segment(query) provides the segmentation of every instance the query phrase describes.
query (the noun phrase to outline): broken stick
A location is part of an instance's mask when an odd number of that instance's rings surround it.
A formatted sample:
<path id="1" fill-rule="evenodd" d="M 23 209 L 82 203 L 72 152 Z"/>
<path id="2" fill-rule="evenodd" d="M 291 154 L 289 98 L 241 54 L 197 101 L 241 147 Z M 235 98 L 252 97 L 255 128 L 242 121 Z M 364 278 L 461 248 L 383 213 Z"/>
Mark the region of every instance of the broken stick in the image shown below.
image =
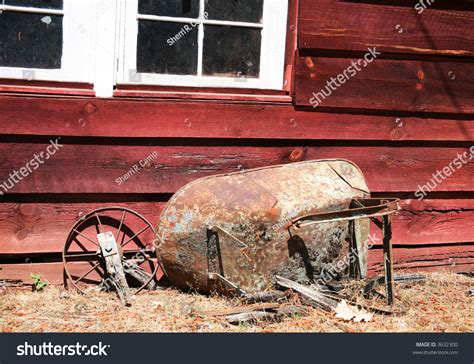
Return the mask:
<path id="1" fill-rule="evenodd" d="M 284 288 L 292 289 L 300 294 L 308 303 L 314 307 L 320 308 L 326 311 L 333 311 L 337 306 L 338 302 L 331 298 L 326 297 L 323 293 L 316 289 L 316 284 L 311 287 L 305 286 L 301 284 L 286 278 L 279 276 L 275 276 L 276 282 L 278 285 Z"/>

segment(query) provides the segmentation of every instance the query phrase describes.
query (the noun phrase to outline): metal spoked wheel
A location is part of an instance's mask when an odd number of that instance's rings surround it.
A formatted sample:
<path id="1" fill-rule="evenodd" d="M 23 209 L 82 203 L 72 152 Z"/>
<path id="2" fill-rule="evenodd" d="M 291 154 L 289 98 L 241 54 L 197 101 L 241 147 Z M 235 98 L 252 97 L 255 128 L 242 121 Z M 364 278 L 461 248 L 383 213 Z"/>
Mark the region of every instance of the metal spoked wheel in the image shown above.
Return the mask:
<path id="1" fill-rule="evenodd" d="M 108 207 L 94 210 L 77 221 L 70 231 L 66 241 L 62 256 L 64 268 L 66 287 L 69 283 L 80 292 L 85 293 L 95 289 L 108 290 L 111 286 L 116 289 L 123 302 L 123 296 L 117 286 L 116 269 L 121 271 L 121 280 L 127 291 L 131 287 L 135 294 L 146 287 L 153 289 L 163 277 L 164 273 L 156 255 L 155 240 L 156 236 L 153 227 L 143 216 L 132 210 L 120 207 Z"/>

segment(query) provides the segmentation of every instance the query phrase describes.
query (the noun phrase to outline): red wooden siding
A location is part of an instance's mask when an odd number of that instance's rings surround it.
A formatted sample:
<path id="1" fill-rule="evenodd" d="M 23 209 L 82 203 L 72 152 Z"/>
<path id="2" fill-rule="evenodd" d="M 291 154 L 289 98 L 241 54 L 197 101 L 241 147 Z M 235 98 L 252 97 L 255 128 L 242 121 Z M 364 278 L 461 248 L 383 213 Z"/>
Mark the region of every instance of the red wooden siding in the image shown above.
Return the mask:
<path id="1" fill-rule="evenodd" d="M 70 229 L 77 220 L 92 210 L 103 207 L 120 205 L 131 209 L 145 216 L 150 223 L 155 226 L 165 202 L 135 202 L 69 203 L 60 202 L 58 203 L 0 203 L 0 255 L 14 254 L 57 253 L 61 252 Z"/>
<path id="2" fill-rule="evenodd" d="M 351 109 L 369 109 L 390 111 L 474 114 L 474 63 L 446 62 L 430 62 L 407 60 L 393 60 L 377 59 L 360 70 L 358 74 L 333 91 L 329 88 L 323 92 L 327 95 L 332 92 L 325 100 L 321 95 L 319 107 L 329 107 Z M 296 74 L 296 101 L 297 105 L 311 106 L 310 99 L 322 89 L 327 87 L 326 82 L 342 73 L 358 59 L 340 58 L 307 57 L 297 57 Z M 346 75 L 351 75 L 346 70 Z"/>
<path id="3" fill-rule="evenodd" d="M 62 266 L 58 260 L 69 229 L 82 214 L 101 206 L 121 205 L 136 210 L 155 224 L 170 194 L 186 183 L 200 177 L 268 165 L 323 158 L 348 158 L 360 166 L 374 195 L 400 197 L 402 210 L 394 216 L 393 238 L 396 268 L 406 270 L 448 270 L 458 272 L 474 272 L 474 159 L 457 170 L 421 202 L 413 196 L 417 188 L 474 144 L 474 41 L 471 34 L 474 22 L 471 0 L 452 3 L 440 1 L 419 15 L 407 1 L 370 1 L 300 0 L 299 13 L 291 15 L 289 33 L 297 29 L 298 49 L 288 51 L 287 75 L 293 69 L 292 99 L 284 93 L 221 94 L 213 100 L 219 90 L 151 90 L 121 89 L 113 100 L 71 95 L 72 89 L 52 95 L 34 96 L 28 87 L 15 94 L 12 87 L 0 88 L 0 172 L 1 183 L 12 170 L 23 166 L 35 152 L 44 150 L 50 138 L 61 137 L 62 148 L 51 159 L 0 199 L 0 277 L 29 279 L 30 272 L 39 272 L 56 284 L 62 282 Z M 309 103 L 310 97 L 374 45 L 383 55 L 333 92 L 314 110 Z M 155 151 L 159 154 L 148 167 L 119 186 L 115 180 L 129 171 L 132 166 Z M 376 246 L 369 256 L 371 274 L 379 273 L 382 268 L 381 248 Z"/>
<path id="4" fill-rule="evenodd" d="M 368 47 L 374 47 L 383 52 L 412 54 L 474 57 L 474 40 L 471 33 L 474 28 L 474 13 L 470 11 L 448 10 L 457 7 L 473 11 L 474 5 L 471 1 L 442 2 L 446 9 L 437 9 L 439 1 L 433 2 L 433 6 L 419 14 L 413 7 L 416 2 L 392 1 L 391 5 L 383 4 L 390 2 L 376 1 L 300 0 L 298 46 L 303 49 L 316 49 L 346 51 L 366 51 Z"/>
<path id="5" fill-rule="evenodd" d="M 411 249 L 407 248 L 400 248 L 394 249 L 394 258 L 395 262 L 394 269 L 404 271 L 443 271 L 461 273 L 472 273 L 472 263 L 474 259 L 474 247 L 471 245 L 451 245 L 442 247 L 431 247 Z M 381 249 L 369 251 L 369 274 L 383 274 L 383 253 Z"/>
<path id="6" fill-rule="evenodd" d="M 301 140 L 387 141 L 465 141 L 474 140 L 474 124 L 472 120 L 452 119 L 435 115 L 417 116 L 403 115 L 401 124 L 397 122 L 397 116 L 299 111 L 289 104 L 270 104 L 210 102 L 199 101 L 159 100 L 147 101 L 90 99 L 84 98 L 50 98 L 3 96 L 0 99 L 0 135 L 25 135 L 32 136 L 47 135 L 103 137 L 147 138 L 151 136 L 158 138 L 296 139 Z"/>
<path id="7" fill-rule="evenodd" d="M 441 170 L 459 155 L 469 151 L 468 147 L 448 147 L 442 148 L 401 146 L 396 148 L 385 146 L 306 145 L 302 146 L 279 146 L 267 141 L 257 146 L 243 146 L 236 142 L 232 145 L 215 145 L 214 141 L 204 140 L 208 145 L 178 145 L 164 141 L 152 141 L 153 146 L 115 145 L 104 145 L 98 139 L 91 144 L 70 144 L 65 140 L 64 145 L 55 155 L 30 176 L 19 182 L 8 192 L 25 194 L 40 193 L 56 194 L 67 193 L 115 193 L 119 194 L 140 193 L 173 193 L 183 185 L 198 178 L 216 174 L 235 172 L 240 170 L 313 159 L 343 158 L 352 160 L 363 170 L 370 190 L 374 192 L 413 192 L 432 179 L 437 170 Z M 17 169 L 30 160 L 34 154 L 46 149 L 48 143 L 0 143 L 0 153 L 5 159 L 0 166 L 0 175 L 7 176 L 12 170 Z M 452 191 L 474 192 L 474 159 L 458 170 L 436 188 L 435 192 Z M 124 183 L 120 184 L 115 181 L 129 172 L 133 165 L 155 152 L 158 156 L 139 172 L 133 175 Z"/>

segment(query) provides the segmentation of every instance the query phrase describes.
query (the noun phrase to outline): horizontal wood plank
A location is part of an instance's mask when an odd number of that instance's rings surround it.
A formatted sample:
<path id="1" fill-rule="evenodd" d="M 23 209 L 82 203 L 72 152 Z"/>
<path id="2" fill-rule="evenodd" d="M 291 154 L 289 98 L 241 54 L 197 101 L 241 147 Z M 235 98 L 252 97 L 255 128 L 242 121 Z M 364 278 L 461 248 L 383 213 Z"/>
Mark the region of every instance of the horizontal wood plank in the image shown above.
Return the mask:
<path id="1" fill-rule="evenodd" d="M 283 139 L 299 140 L 392 141 L 467 141 L 474 140 L 474 122 L 470 120 L 454 120 L 433 118 L 362 115 L 299 111 L 290 105 L 278 105 L 168 101 L 145 101 L 63 98 L 19 97 L 0 95 L 0 135 L 50 135 L 82 137 L 173 138 Z"/>
<path id="2" fill-rule="evenodd" d="M 474 114 L 474 63 L 408 61 L 377 59 L 368 64 L 364 59 L 355 59 L 312 57 L 297 57 L 295 84 L 295 103 L 302 106 L 360 109 L 404 111 L 409 112 L 428 112 Z"/>
<path id="3" fill-rule="evenodd" d="M 115 203 L 0 203 L 0 255 L 11 254 L 57 253 L 62 251 L 69 231 L 74 223 L 84 215 L 97 208 L 117 205 L 129 208 L 140 213 L 154 225 L 158 224 L 159 216 L 165 204 L 164 202 L 119 202 Z M 393 244 L 422 246 L 427 244 L 434 245 L 442 245 L 447 243 L 474 242 L 474 232 L 471 225 L 474 220 L 474 199 L 458 200 L 426 200 L 422 201 L 404 200 L 401 203 L 402 210 L 395 214 L 393 220 Z M 376 239 L 382 239 L 376 228 L 372 230 L 372 234 L 376 234 Z"/>
<path id="4" fill-rule="evenodd" d="M 392 243 L 402 245 L 447 244 L 447 243 L 474 242 L 474 230 L 471 225 L 474 220 L 474 200 L 468 199 L 440 200 L 427 200 L 422 201 L 414 200 L 402 200 L 400 203 L 401 210 L 396 212 L 393 216 L 392 233 Z M 373 228 L 370 235 L 376 238 L 374 246 L 382 246 L 382 236 L 379 229 Z"/>
<path id="5" fill-rule="evenodd" d="M 64 281 L 63 276 L 63 267 L 62 263 L 38 263 L 30 264 L 24 263 L 26 264 L 0 264 L 0 279 L 17 279 L 23 281 L 24 284 L 32 284 L 33 282 L 30 274 L 40 274 L 44 280 L 53 285 L 62 285 Z"/>
<path id="6" fill-rule="evenodd" d="M 0 185 L 14 188 L 7 191 L 2 187 L 3 192 L 10 193 L 173 193 L 183 185 L 200 177 L 239 171 L 246 169 L 314 159 L 341 158 L 350 159 L 359 165 L 367 179 L 370 190 L 374 192 L 412 192 L 417 190 L 418 186 L 428 183 L 436 171 L 441 170 L 460 154 L 469 155 L 469 148 L 421 148 L 412 147 L 400 148 L 378 147 L 263 147 L 229 146 L 126 146 L 65 144 L 48 160 L 43 157 L 43 162 L 35 171 L 31 161 L 35 155 L 46 154 L 48 144 L 9 143 L 0 143 L 0 154 L 3 160 L 0 166 Z M 471 182 L 474 174 L 474 161 L 472 159 L 449 178 L 438 184 L 436 191 L 472 191 L 474 187 Z M 16 177 L 17 184 L 9 175 L 28 165 L 33 172 L 22 178 Z M 120 184 L 120 178 L 127 180 Z"/>
<path id="7" fill-rule="evenodd" d="M 474 273 L 474 244 L 468 246 L 450 246 L 432 247 L 411 249 L 407 248 L 399 248 L 393 249 L 394 263 L 394 269 L 400 271 L 444 271 L 460 273 Z M 383 251 L 380 249 L 369 251 L 369 261 L 368 265 L 370 274 L 383 274 Z"/>
<path id="8" fill-rule="evenodd" d="M 389 147 L 344 147 L 332 146 L 310 147 L 265 147 L 243 146 L 182 146 L 178 145 L 162 146 L 136 146 L 64 144 L 50 159 L 44 158 L 49 144 L 9 143 L 0 143 L 0 154 L 2 158 L 0 165 L 0 189 L 5 193 L 135 193 L 173 193 L 185 184 L 201 177 L 225 173 L 241 171 L 247 169 L 308 160 L 335 158 L 349 159 L 358 164 L 365 176 L 370 190 L 374 192 L 413 192 L 433 179 L 433 174 L 447 166 L 459 155 L 465 154 L 466 163 L 449 177 L 437 184 L 435 191 L 474 191 L 474 159 L 469 159 L 469 148 Z M 9 175 L 28 165 L 32 172 L 21 178 L 16 177 L 17 184 Z M 43 153 L 43 162 L 35 171 L 31 159 Z M 13 187 L 7 191 L 2 186 Z"/>
<path id="9" fill-rule="evenodd" d="M 122 202 L 120 203 L 22 203 L 6 203 L 0 204 L 0 254 L 58 253 L 63 251 L 68 234 L 73 225 L 82 217 L 93 210 L 104 207 L 118 206 L 130 209 L 142 215 L 156 228 L 160 214 L 165 204 L 158 202 Z M 134 229 L 136 233 L 140 229 Z"/>
<path id="10" fill-rule="evenodd" d="M 33 274 L 41 276 L 42 280 L 51 285 L 62 285 L 64 282 L 63 264 L 59 262 L 53 262 L 51 263 L 34 263 L 12 264 L 0 264 L 0 279 L 13 279 L 20 280 L 25 284 L 32 284 L 33 282 L 31 275 Z M 91 265 L 86 262 L 77 262 L 72 265 L 70 272 L 73 279 L 77 279 L 91 270 Z M 94 271 L 87 275 L 87 281 L 91 284 L 98 286 L 101 281 L 100 270 Z M 81 288 L 85 286 L 80 283 Z M 70 282 L 71 289 L 74 289 Z"/>
<path id="11" fill-rule="evenodd" d="M 414 7 L 417 2 L 412 2 L 411 6 L 405 7 L 374 2 L 368 3 L 331 0 L 300 0 L 298 43 L 299 48 L 314 49 L 365 51 L 370 47 L 375 46 L 383 52 L 412 54 L 474 57 L 474 40 L 472 36 L 472 30 L 474 26 L 474 11 L 464 11 L 441 10 L 428 6 L 420 15 Z"/>

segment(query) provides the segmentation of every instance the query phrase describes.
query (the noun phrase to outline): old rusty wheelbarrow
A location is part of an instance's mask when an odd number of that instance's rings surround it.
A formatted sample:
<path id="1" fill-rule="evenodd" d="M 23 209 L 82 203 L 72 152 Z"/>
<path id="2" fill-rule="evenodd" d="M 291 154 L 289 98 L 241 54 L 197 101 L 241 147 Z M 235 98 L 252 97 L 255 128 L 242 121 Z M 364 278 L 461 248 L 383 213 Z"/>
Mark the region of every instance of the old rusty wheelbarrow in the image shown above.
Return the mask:
<path id="1" fill-rule="evenodd" d="M 369 239 L 370 219 L 382 230 L 388 303 L 393 303 L 391 251 L 390 239 L 391 233 L 390 214 L 398 208 L 397 199 L 372 199 L 360 169 L 352 162 L 334 159 L 309 161 L 268 167 L 209 177 L 199 179 L 182 187 L 171 199 L 162 213 L 156 231 L 143 216 L 131 210 L 118 207 L 98 209 L 82 217 L 69 232 L 63 255 L 66 281 L 84 293 L 90 285 L 117 291 L 123 303 L 129 303 L 131 292 L 128 286 L 134 283 L 138 290 L 153 286 L 164 274 L 172 284 L 185 289 L 194 289 L 206 293 L 214 291 L 224 294 L 240 294 L 260 292 L 271 288 L 275 274 L 301 282 L 328 281 L 346 276 L 365 277 L 367 269 L 367 249 L 376 241 Z"/>
<path id="2" fill-rule="evenodd" d="M 346 160 L 315 160 L 298 163 L 261 168 L 199 179 L 181 188 L 171 199 L 162 214 L 157 228 L 158 248 L 158 257 L 170 281 L 177 286 L 207 292 L 216 291 L 222 293 L 236 292 L 240 294 L 259 292 L 271 287 L 273 275 L 285 276 L 298 281 L 329 280 L 344 276 L 365 277 L 367 269 L 367 249 L 375 241 L 369 241 L 370 219 L 383 231 L 387 292 L 389 304 L 393 302 L 391 250 L 390 240 L 391 234 L 390 214 L 398 208 L 398 199 L 372 199 L 361 171 L 355 164 Z"/>

